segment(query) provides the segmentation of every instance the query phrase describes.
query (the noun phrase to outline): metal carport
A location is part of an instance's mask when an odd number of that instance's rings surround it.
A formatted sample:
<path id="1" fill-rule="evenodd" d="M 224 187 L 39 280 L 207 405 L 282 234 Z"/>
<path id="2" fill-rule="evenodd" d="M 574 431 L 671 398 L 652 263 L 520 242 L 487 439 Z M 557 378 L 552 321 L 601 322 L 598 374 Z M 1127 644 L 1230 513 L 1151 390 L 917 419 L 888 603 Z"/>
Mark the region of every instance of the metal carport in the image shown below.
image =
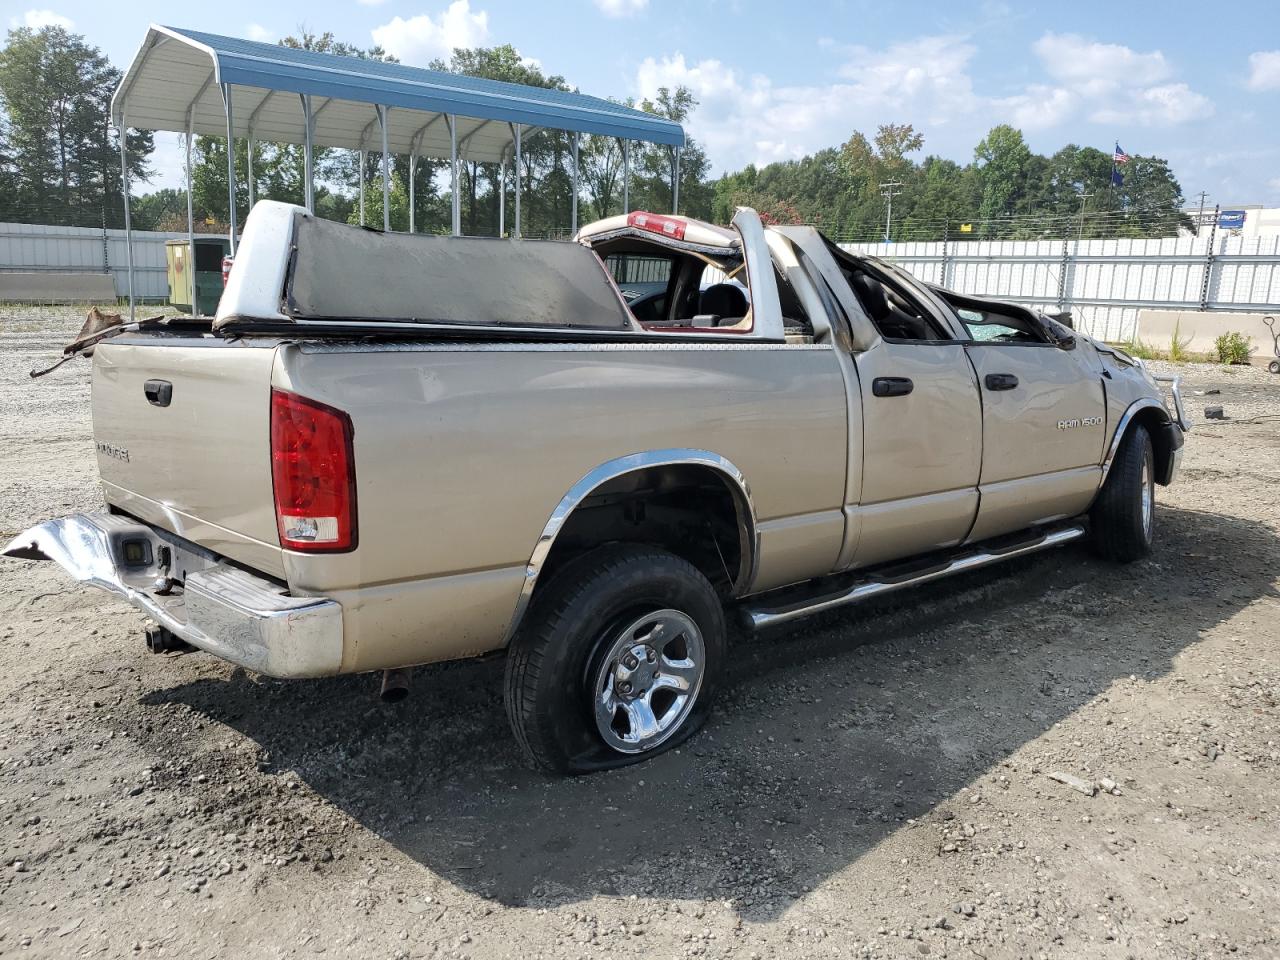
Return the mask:
<path id="1" fill-rule="evenodd" d="M 438 72 L 399 64 L 332 55 L 153 24 L 111 101 L 112 121 L 120 136 L 126 231 L 131 231 L 126 144 L 128 127 L 187 134 L 188 236 L 193 240 L 191 189 L 191 141 L 196 133 L 228 138 L 229 228 L 232 253 L 236 245 L 236 182 L 234 142 L 237 135 L 252 142 L 258 140 L 303 145 L 305 160 L 305 204 L 314 209 L 313 148 L 318 145 L 364 151 L 377 148 L 382 154 L 383 228 L 389 231 L 389 168 L 391 154 L 408 154 L 412 172 L 418 157 L 450 158 L 453 235 L 460 235 L 459 159 L 500 163 L 500 218 L 505 218 L 506 163 L 510 157 L 516 170 L 513 236 L 520 237 L 520 169 L 522 140 L 542 129 L 571 131 L 573 167 L 572 228 L 577 229 L 579 133 L 616 137 L 623 147 L 623 209 L 629 207 L 629 141 L 663 144 L 674 149 L 673 209 L 678 212 L 679 159 L 685 135 L 680 124 L 632 108 L 582 94 Z M 410 179 L 410 231 L 415 230 L 412 174 Z M 130 303 L 133 314 L 132 247 L 129 243 Z M 361 164 L 360 200 L 363 219 L 364 175 Z"/>

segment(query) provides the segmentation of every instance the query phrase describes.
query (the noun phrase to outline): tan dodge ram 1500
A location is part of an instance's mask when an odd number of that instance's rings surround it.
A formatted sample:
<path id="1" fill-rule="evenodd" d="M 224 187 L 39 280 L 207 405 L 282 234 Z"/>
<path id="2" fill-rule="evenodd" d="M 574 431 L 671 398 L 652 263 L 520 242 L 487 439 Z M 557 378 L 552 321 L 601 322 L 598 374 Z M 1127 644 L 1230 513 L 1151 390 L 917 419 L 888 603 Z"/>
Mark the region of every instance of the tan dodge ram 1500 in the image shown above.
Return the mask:
<path id="1" fill-rule="evenodd" d="M 384 234 L 323 221 L 294 206 L 261 201 L 251 215 L 213 325 L 183 321 L 127 326 L 93 351 L 93 424 L 106 509 L 38 524 L 7 546 L 7 556 L 58 561 L 77 579 L 122 595 L 152 618 L 147 641 L 156 650 L 193 646 L 271 677 L 310 677 L 402 667 L 505 650 L 507 710 L 520 745 L 540 767 L 574 773 L 637 760 L 682 742 L 705 720 L 725 664 L 728 615 L 753 630 L 1085 537 L 1102 556 L 1121 562 L 1143 558 L 1152 547 L 1154 486 L 1174 480 L 1186 428 L 1174 380 L 1171 401 L 1140 362 L 1025 308 L 929 287 L 885 261 L 849 255 L 810 227 L 767 227 L 746 208 L 727 229 L 680 217 L 635 213 L 587 226 L 574 243 Z"/>

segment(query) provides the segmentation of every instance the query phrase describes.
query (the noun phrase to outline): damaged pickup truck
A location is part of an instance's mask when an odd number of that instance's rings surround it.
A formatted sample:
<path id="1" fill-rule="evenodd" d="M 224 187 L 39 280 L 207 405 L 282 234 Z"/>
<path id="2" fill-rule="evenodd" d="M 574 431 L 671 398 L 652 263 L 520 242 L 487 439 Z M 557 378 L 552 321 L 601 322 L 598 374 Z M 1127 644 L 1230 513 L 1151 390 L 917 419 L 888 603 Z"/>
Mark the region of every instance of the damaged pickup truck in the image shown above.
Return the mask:
<path id="1" fill-rule="evenodd" d="M 519 746 L 541 768 L 576 773 L 643 759 L 683 741 L 705 721 L 726 665 L 729 618 L 753 630 L 1084 538 L 1104 557 L 1125 563 L 1148 555 L 1154 531 L 1154 485 L 1174 481 L 1186 427 L 1174 380 L 1170 399 L 1141 363 L 1022 307 L 963 296 L 923 284 L 888 262 L 850 255 L 809 227 L 768 227 L 744 208 L 727 229 L 685 218 L 635 213 L 586 226 L 574 243 L 385 234 L 322 221 L 296 207 L 263 201 L 252 214 L 213 325 L 159 324 L 100 340 L 92 356 L 92 413 L 105 510 L 48 521 L 21 534 L 3 551 L 10 557 L 55 560 L 79 580 L 119 594 L 149 615 L 152 648 L 196 647 L 257 672 L 286 679 L 382 670 L 506 651 L 506 706 Z"/>

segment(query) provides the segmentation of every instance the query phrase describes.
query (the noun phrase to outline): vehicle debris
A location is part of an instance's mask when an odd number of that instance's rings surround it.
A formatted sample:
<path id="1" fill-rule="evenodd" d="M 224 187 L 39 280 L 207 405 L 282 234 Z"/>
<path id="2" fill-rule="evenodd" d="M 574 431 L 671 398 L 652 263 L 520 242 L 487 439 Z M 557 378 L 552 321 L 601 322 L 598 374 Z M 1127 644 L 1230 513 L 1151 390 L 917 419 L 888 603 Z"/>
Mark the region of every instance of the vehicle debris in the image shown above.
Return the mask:
<path id="1" fill-rule="evenodd" d="M 1094 783 L 1064 772 L 1054 771 L 1047 774 L 1049 778 L 1067 786 L 1087 796 L 1093 797 L 1097 791 L 1097 787 Z"/>

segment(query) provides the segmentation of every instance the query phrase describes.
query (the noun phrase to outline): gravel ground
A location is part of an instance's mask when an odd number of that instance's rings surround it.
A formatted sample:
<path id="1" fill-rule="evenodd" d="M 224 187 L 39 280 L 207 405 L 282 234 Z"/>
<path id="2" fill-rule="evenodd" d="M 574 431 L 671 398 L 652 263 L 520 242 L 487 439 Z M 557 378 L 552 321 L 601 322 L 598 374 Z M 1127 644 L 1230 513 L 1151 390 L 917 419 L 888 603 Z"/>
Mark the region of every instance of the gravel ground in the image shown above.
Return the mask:
<path id="1" fill-rule="evenodd" d="M 73 587 L 53 564 L 0 562 L 0 956 L 359 957 L 1153 957 L 1280 957 L 1280 724 L 1279 719 L 1280 419 L 1280 380 L 1257 368 L 1181 367 L 1195 419 L 1180 484 L 1159 491 L 1158 546 L 1151 560 L 1123 568 L 1100 563 L 1074 546 L 1001 570 L 898 596 L 893 602 L 818 619 L 788 633 L 735 643 L 729 688 L 706 730 L 683 749 L 631 769 L 571 780 L 551 780 L 522 767 L 501 712 L 501 662 L 461 663 L 420 670 L 409 701 L 384 707 L 369 675 L 316 682 L 271 682 L 203 655 L 148 655 L 137 612 L 101 592 Z M 0 312 L 0 536 L 98 502 L 89 426 L 89 364 L 80 360 L 35 383 L 25 377 L 79 327 L 74 310 Z M 1220 402 L 1232 419 L 1205 423 L 1198 412 Z"/>

